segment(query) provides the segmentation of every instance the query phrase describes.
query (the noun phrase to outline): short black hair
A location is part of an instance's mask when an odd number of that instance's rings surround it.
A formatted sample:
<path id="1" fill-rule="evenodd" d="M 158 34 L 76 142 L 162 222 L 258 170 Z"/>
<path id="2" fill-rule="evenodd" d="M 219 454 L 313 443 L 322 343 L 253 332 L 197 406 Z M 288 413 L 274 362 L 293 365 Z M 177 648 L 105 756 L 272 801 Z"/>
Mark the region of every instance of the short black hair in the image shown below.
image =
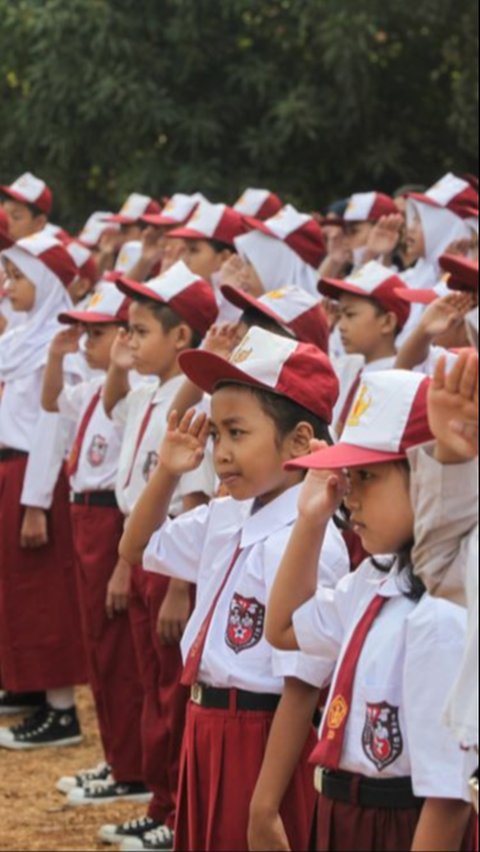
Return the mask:
<path id="1" fill-rule="evenodd" d="M 166 333 L 182 324 L 186 324 L 190 328 L 192 336 L 190 344 L 190 348 L 199 348 L 203 338 L 201 334 L 197 331 L 182 317 L 174 311 L 167 305 L 159 302 L 146 296 L 135 294 L 132 298 L 132 300 L 144 306 L 150 311 Z"/>
<path id="2" fill-rule="evenodd" d="M 236 254 L 236 250 L 233 244 L 226 243 L 215 239 L 204 238 L 209 244 L 216 253 L 219 254 L 223 251 L 226 250 Z"/>
<path id="3" fill-rule="evenodd" d="M 294 336 L 277 321 L 265 314 L 260 310 L 252 306 L 246 309 L 242 314 L 239 320 L 250 328 L 255 326 L 283 337 L 294 339 Z"/>

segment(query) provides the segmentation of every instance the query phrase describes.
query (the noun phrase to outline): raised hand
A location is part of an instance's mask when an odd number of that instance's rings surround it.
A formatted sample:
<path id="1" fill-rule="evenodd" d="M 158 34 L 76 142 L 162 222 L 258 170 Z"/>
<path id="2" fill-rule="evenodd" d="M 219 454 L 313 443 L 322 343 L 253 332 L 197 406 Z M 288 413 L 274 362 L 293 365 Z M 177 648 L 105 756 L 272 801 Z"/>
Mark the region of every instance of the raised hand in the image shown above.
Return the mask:
<path id="1" fill-rule="evenodd" d="M 475 458 L 478 454 L 478 353 L 466 351 L 460 354 L 450 372 L 446 374 L 446 357 L 441 357 L 437 362 L 428 394 L 428 416 L 430 428 L 436 440 L 435 458 L 442 463 L 459 463 Z"/>
<path id="2" fill-rule="evenodd" d="M 348 492 L 349 485 L 347 477 L 342 471 L 320 470 L 310 469 L 305 479 L 299 496 L 298 509 L 299 516 L 318 526 L 323 524 L 331 518 Z M 312 440 L 311 445 L 311 453 L 324 449 L 329 445 L 324 441 Z"/>
<path id="3" fill-rule="evenodd" d="M 127 371 L 133 368 L 133 357 L 129 345 L 129 334 L 126 329 L 120 328 L 118 331 L 110 351 L 110 355 L 111 363 L 121 370 Z"/>
<path id="4" fill-rule="evenodd" d="M 245 265 L 241 258 L 237 254 L 233 254 L 222 264 L 219 275 L 219 281 L 220 285 L 229 285 L 237 289 L 241 289 L 242 281 L 242 274 Z"/>
<path id="5" fill-rule="evenodd" d="M 203 459 L 209 432 L 209 423 L 206 414 L 202 413 L 197 416 L 194 409 L 190 409 L 179 422 L 176 410 L 169 414 L 167 430 L 159 451 L 159 466 L 174 476 L 180 476 L 199 467 Z"/>
<path id="6" fill-rule="evenodd" d="M 178 261 L 182 259 L 185 253 L 185 241 L 180 238 L 167 238 L 163 250 L 161 269 L 162 274 L 168 270 L 168 269 Z"/>
<path id="7" fill-rule="evenodd" d="M 386 256 L 390 256 L 395 249 L 398 243 L 400 238 L 404 220 L 402 215 L 393 213 L 381 217 L 374 226 L 371 231 L 366 246 L 366 250 L 369 258 Z"/>
<path id="8" fill-rule="evenodd" d="M 52 340 L 50 347 L 50 353 L 55 356 L 62 357 L 70 353 L 78 352 L 79 346 L 80 337 L 84 334 L 84 328 L 79 324 L 77 324 L 57 333 Z"/>
<path id="9" fill-rule="evenodd" d="M 431 303 L 424 312 L 420 320 L 419 325 L 424 334 L 433 339 L 438 336 L 463 323 L 465 315 L 473 306 L 472 294 L 460 292 L 453 292 L 447 296 L 437 299 Z"/>
<path id="10" fill-rule="evenodd" d="M 204 350 L 218 355 L 228 360 L 235 346 L 239 343 L 238 336 L 238 323 L 226 323 L 215 325 L 210 328 L 205 338 L 203 346 Z"/>

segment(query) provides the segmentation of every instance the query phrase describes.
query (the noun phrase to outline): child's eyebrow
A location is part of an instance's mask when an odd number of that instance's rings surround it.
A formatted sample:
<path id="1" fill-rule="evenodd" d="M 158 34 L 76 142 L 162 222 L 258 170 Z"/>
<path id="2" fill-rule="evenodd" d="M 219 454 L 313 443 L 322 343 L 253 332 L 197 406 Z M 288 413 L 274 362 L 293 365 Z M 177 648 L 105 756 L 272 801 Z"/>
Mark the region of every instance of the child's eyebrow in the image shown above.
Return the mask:
<path id="1" fill-rule="evenodd" d="M 228 426 L 238 424 L 243 422 L 245 419 L 240 416 L 236 416 L 232 417 L 228 417 L 222 420 L 221 421 L 221 425 Z M 216 428 L 215 422 L 210 418 L 210 428 Z"/>

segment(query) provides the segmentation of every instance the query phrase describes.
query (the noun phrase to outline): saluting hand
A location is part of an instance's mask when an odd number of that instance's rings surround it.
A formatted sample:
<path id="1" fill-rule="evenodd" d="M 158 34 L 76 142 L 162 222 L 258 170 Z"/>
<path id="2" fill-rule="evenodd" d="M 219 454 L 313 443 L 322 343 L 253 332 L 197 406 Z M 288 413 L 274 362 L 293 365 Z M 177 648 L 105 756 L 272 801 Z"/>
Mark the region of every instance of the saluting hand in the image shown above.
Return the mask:
<path id="1" fill-rule="evenodd" d="M 204 453 L 209 433 L 209 424 L 206 414 L 200 413 L 197 417 L 194 409 L 189 409 L 179 423 L 176 411 L 172 411 L 168 419 L 167 430 L 159 451 L 159 466 L 174 476 L 180 476 L 199 467 L 204 457 Z"/>
<path id="2" fill-rule="evenodd" d="M 443 355 L 437 363 L 428 393 L 428 416 L 430 428 L 436 440 L 435 458 L 442 463 L 459 463 L 475 458 L 478 454 L 478 353 L 467 351 L 460 354 L 450 372 L 446 374 L 446 359 Z"/>
<path id="3" fill-rule="evenodd" d="M 312 523 L 318 525 L 325 523 L 331 518 L 348 492 L 349 485 L 347 476 L 340 470 L 335 471 L 327 470 L 316 470 L 310 469 L 304 481 L 299 497 L 298 508 L 299 516 Z M 328 444 L 324 441 L 314 440 L 310 443 L 311 453 L 327 448 Z"/>

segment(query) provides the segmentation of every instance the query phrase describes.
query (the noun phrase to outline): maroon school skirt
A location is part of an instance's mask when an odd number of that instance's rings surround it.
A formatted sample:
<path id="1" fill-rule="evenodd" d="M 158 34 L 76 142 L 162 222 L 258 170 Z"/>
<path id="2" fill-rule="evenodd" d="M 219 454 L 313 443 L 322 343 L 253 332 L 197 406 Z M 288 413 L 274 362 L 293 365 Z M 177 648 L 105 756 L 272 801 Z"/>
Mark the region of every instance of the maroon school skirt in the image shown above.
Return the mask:
<path id="1" fill-rule="evenodd" d="M 74 563 L 69 508 L 68 484 L 64 473 L 60 474 L 55 490 L 51 508 L 48 512 L 49 544 L 37 549 L 24 549 L 20 547 L 20 533 L 24 510 L 20 503 L 24 477 L 28 457 L 27 454 L 0 461 L 0 656 L 4 688 L 14 691 L 38 691 L 65 687 L 86 682 L 86 671 Z"/>
<path id="2" fill-rule="evenodd" d="M 250 803 L 260 771 L 274 713 L 263 711 L 243 711 L 207 709 L 189 702 L 182 752 L 175 833 L 175 849 L 184 852 L 196 850 L 243 852 L 248 849 L 247 836 Z M 312 727 L 302 758 L 287 791 L 280 811 L 292 850 L 308 850 L 314 817 L 316 795 L 313 785 L 313 767 L 308 764 L 308 757 L 317 740 L 316 733 Z"/>

